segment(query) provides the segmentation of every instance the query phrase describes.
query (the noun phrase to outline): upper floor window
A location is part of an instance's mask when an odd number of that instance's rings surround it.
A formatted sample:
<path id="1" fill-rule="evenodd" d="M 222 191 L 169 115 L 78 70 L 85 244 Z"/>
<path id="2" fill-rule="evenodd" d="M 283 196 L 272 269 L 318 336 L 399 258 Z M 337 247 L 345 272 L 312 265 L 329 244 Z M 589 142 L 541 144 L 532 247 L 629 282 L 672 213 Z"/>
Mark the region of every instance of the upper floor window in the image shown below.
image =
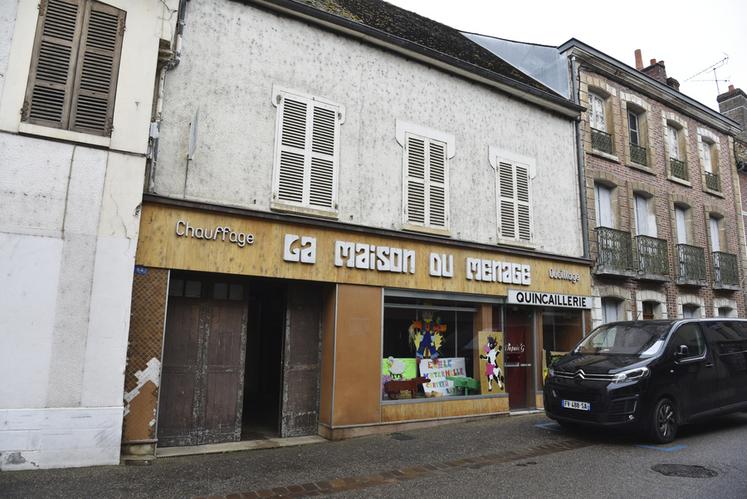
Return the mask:
<path id="1" fill-rule="evenodd" d="M 22 120 L 29 123 L 92 134 L 110 136 L 112 131 L 116 87 L 125 22 L 125 11 L 91 0 L 43 0 L 40 4 L 40 13 L 38 21 L 25 100 L 22 112 Z"/>
<path id="2" fill-rule="evenodd" d="M 614 147 L 611 132 L 611 128 L 608 124 L 607 111 L 607 100 L 599 94 L 593 93 L 589 93 L 589 119 L 591 130 L 591 139 L 592 149 L 610 154 L 614 154 Z"/>
<path id="3" fill-rule="evenodd" d="M 655 212 L 655 204 L 652 197 L 641 193 L 634 194 L 635 207 L 636 229 L 637 235 L 641 235 L 653 237 L 657 237 L 657 232 Z"/>
<path id="4" fill-rule="evenodd" d="M 596 221 L 597 227 L 602 227 L 615 228 L 613 201 L 614 188 L 600 183 L 595 183 L 595 195 Z"/>
<path id="5" fill-rule="evenodd" d="M 668 123 L 667 128 L 667 142 L 669 154 L 670 158 L 678 160 L 684 160 L 684 155 L 681 146 L 681 130 L 673 125 Z"/>
<path id="6" fill-rule="evenodd" d="M 405 191 L 404 195 L 405 205 L 404 209 L 405 223 L 439 229 L 448 229 L 448 175 L 446 143 L 425 137 L 407 133 L 405 137 Z"/>
<path id="7" fill-rule="evenodd" d="M 647 152 L 645 126 L 646 128 L 645 112 L 629 103 L 628 104 L 628 129 L 629 151 L 629 158 L 632 163 L 644 166 L 648 166 L 648 156 Z"/>
<path id="8" fill-rule="evenodd" d="M 273 200 L 282 205 L 308 208 L 333 214 L 337 212 L 337 190 L 339 163 L 339 130 L 343 117 L 343 111 L 341 106 L 313 97 L 305 96 L 282 90 L 276 90 L 273 101 L 277 107 L 277 119 L 273 181 Z"/>
<path id="9" fill-rule="evenodd" d="M 505 239 L 513 239 L 523 242 L 530 242 L 532 238 L 532 218 L 530 198 L 530 168 L 526 165 L 499 161 L 497 167 L 498 219 L 500 226 L 500 236 Z"/>
<path id="10" fill-rule="evenodd" d="M 685 205 L 677 204 L 679 205 L 675 205 L 675 218 L 676 230 L 677 244 L 692 244 L 692 230 L 691 209 Z"/>
<path id="11" fill-rule="evenodd" d="M 705 187 L 713 191 L 721 191 L 721 184 L 718 165 L 718 148 L 716 143 L 709 137 L 705 137 L 699 134 L 699 140 L 700 156 L 704 173 Z"/>
<path id="12" fill-rule="evenodd" d="M 721 252 L 725 247 L 725 237 L 723 223 L 723 219 L 713 214 L 708 217 L 709 227 L 709 232 L 711 244 L 711 252 Z"/>

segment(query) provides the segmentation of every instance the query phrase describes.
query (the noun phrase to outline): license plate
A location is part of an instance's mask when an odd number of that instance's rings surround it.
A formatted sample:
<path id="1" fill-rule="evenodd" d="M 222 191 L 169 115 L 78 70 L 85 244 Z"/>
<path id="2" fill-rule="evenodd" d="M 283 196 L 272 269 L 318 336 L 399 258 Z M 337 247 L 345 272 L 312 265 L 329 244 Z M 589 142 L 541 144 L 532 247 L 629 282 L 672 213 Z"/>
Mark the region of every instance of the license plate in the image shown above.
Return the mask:
<path id="1" fill-rule="evenodd" d="M 565 408 L 586 411 L 590 411 L 590 403 L 586 402 L 567 400 L 562 400 L 562 406 Z"/>

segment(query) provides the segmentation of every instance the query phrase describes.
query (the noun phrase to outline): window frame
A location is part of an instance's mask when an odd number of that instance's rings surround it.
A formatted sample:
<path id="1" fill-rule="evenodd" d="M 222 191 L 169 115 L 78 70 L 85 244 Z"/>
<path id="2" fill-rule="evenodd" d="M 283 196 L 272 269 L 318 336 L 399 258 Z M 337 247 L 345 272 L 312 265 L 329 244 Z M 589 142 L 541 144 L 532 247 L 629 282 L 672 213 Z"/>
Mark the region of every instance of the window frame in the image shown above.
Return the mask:
<path id="1" fill-rule="evenodd" d="M 450 228 L 450 195 L 448 145 L 445 141 L 406 130 L 404 136 L 403 159 L 403 185 L 402 208 L 402 222 L 405 227 L 421 227 L 425 229 L 448 232 Z M 411 147 L 410 140 L 423 140 L 424 160 L 422 186 L 423 184 L 423 223 L 410 219 L 412 208 L 409 203 L 410 187 L 410 182 L 418 180 L 410 174 L 410 153 Z M 431 148 L 435 143 L 443 149 L 443 180 L 441 184 L 443 188 L 443 213 L 444 225 L 438 225 L 431 223 L 431 218 L 432 205 L 430 193 L 434 184 L 440 184 L 431 178 Z"/>
<path id="2" fill-rule="evenodd" d="M 273 86 L 272 102 L 276 109 L 271 198 L 271 208 L 280 211 L 295 211 L 330 218 L 337 218 L 339 211 L 340 146 L 342 126 L 345 120 L 345 106 L 327 99 L 279 86 Z M 281 158 L 283 151 L 288 152 L 290 147 L 292 153 L 301 154 L 299 150 L 303 149 L 303 179 L 301 189 L 301 201 L 281 199 L 280 195 Z M 312 159 L 332 158 L 332 178 L 330 207 L 315 205 L 310 202 L 311 192 Z M 304 148 L 282 144 L 284 125 L 284 110 L 288 99 L 306 104 L 305 117 Z M 334 127 L 334 137 L 332 142 L 333 152 L 331 156 L 312 151 L 314 146 L 313 135 L 314 111 L 316 107 L 335 112 Z"/>

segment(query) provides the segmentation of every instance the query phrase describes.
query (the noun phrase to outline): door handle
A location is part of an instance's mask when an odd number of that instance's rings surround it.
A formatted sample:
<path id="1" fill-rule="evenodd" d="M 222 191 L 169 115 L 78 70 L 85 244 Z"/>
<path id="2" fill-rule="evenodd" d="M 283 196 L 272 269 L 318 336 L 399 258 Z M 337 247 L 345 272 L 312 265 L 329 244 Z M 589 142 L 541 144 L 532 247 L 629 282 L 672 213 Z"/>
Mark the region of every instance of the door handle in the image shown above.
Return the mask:
<path id="1" fill-rule="evenodd" d="M 708 362 L 704 364 L 706 368 L 710 368 L 714 367 L 714 364 L 712 362 Z"/>

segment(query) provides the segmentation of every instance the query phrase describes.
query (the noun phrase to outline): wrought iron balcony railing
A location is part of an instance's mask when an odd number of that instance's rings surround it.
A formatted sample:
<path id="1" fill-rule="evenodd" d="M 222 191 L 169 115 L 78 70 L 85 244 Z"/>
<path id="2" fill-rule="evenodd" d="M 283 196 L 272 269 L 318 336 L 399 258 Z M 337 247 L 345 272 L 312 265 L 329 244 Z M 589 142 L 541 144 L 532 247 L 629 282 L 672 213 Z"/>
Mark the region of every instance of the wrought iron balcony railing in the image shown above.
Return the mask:
<path id="1" fill-rule="evenodd" d="M 632 254 L 632 245 L 630 233 L 628 232 L 606 227 L 597 227 L 596 230 L 598 253 L 596 261 L 596 272 L 602 274 L 629 275 L 634 270 Z"/>
<path id="2" fill-rule="evenodd" d="M 613 154 L 614 149 L 613 146 L 612 136 L 605 132 L 592 128 L 591 131 L 592 149 L 610 154 Z"/>
<path id="3" fill-rule="evenodd" d="M 717 251 L 712 253 L 713 262 L 714 284 L 715 287 L 739 287 L 740 282 L 739 277 L 737 259 L 737 255 Z"/>
<path id="4" fill-rule="evenodd" d="M 669 273 L 668 245 L 666 240 L 643 235 L 637 235 L 636 240 L 638 271 L 641 276 L 656 279 L 662 278 L 666 279 Z"/>
<path id="5" fill-rule="evenodd" d="M 706 273 L 705 252 L 704 248 L 683 244 L 677 244 L 678 268 L 677 284 L 704 285 L 706 280 Z"/>
<path id="6" fill-rule="evenodd" d="M 647 156 L 647 148 L 630 143 L 630 158 L 632 162 L 641 165 L 646 166 L 648 165 Z"/>
<path id="7" fill-rule="evenodd" d="M 683 180 L 688 181 L 689 179 L 688 171 L 686 162 L 670 157 L 670 176 Z"/>
<path id="8" fill-rule="evenodd" d="M 711 190 L 721 192 L 720 179 L 719 175 L 709 172 L 705 172 L 705 183 L 707 188 Z"/>

